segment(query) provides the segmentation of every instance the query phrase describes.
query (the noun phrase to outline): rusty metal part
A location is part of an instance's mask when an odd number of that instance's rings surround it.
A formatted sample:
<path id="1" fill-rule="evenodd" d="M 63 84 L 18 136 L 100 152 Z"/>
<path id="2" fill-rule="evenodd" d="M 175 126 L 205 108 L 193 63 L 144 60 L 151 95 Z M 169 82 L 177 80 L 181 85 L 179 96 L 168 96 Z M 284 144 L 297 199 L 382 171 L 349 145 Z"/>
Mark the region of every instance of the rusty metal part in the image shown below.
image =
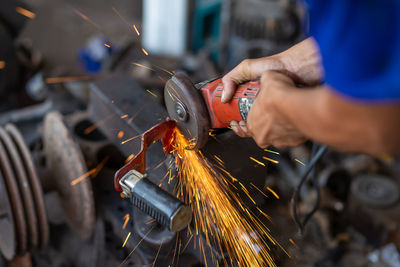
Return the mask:
<path id="1" fill-rule="evenodd" d="M 87 173 L 87 168 L 81 151 L 76 141 L 64 122 L 61 114 L 57 112 L 51 112 L 46 115 L 43 128 L 44 132 L 43 140 L 44 144 L 44 149 L 49 169 L 52 175 L 51 186 L 58 194 L 62 206 L 66 215 L 69 224 L 79 235 L 83 239 L 88 239 L 92 234 L 94 228 L 95 218 L 95 211 L 93 195 L 91 183 L 88 177 L 77 184 L 72 186 L 70 182 Z"/>
<path id="2" fill-rule="evenodd" d="M 114 180 L 114 186 L 117 191 L 122 191 L 122 189 L 119 182 L 121 178 L 131 170 L 135 170 L 143 174 L 145 173 L 146 169 L 146 153 L 149 146 L 158 140 L 161 139 L 163 147 L 165 154 L 171 153 L 172 147 L 172 136 L 174 129 L 175 125 L 175 121 L 166 121 L 156 125 L 141 135 L 141 148 L 139 153 L 129 162 L 116 172 Z"/>
<path id="3" fill-rule="evenodd" d="M 200 92 L 186 75 L 179 73 L 171 78 L 166 84 L 164 92 L 164 97 L 166 106 L 171 119 L 175 120 L 179 129 L 182 133 L 191 143 L 191 149 L 195 149 L 203 147 L 208 140 L 210 125 L 209 117 L 206 105 L 202 97 Z"/>
<path id="4" fill-rule="evenodd" d="M 7 156 L 6 151 L 1 141 L 0 144 L 0 164 L 3 178 L 6 184 L 8 193 L 10 200 L 13 213 L 14 222 L 16 239 L 17 243 L 17 254 L 21 255 L 26 252 L 27 246 L 27 227 L 25 217 L 24 210 L 17 183 L 14 176 L 13 171 Z M 0 231 L 4 231 L 1 227 Z"/>
<path id="5" fill-rule="evenodd" d="M 16 250 L 16 245 L 14 224 L 13 215 L 11 210 L 11 206 L 5 184 L 2 176 L 0 173 L 0 233 L 0 250 L 2 254 L 5 258 L 10 259 L 14 257 Z"/>
<path id="6" fill-rule="evenodd" d="M 43 193 L 38 175 L 29 151 L 21 134 L 17 128 L 13 124 L 9 124 L 4 127 L 9 134 L 17 147 L 21 157 L 23 165 L 24 165 L 32 192 L 38 221 L 40 238 L 39 241 L 39 246 L 43 247 L 46 246 L 49 238 L 49 227 L 47 221 L 46 209 L 44 204 Z"/>
<path id="7" fill-rule="evenodd" d="M 26 222 L 28 230 L 29 236 L 28 249 L 34 248 L 38 245 L 39 233 L 38 235 L 37 219 L 35 209 L 33 203 L 33 199 L 32 194 L 25 171 L 20 159 L 17 149 L 14 144 L 10 137 L 4 129 L 0 127 L 0 136 L 2 140 L 8 154 L 11 160 L 14 172 L 19 188 L 20 197 L 21 197 L 24 209 L 25 215 L 27 220 Z"/>

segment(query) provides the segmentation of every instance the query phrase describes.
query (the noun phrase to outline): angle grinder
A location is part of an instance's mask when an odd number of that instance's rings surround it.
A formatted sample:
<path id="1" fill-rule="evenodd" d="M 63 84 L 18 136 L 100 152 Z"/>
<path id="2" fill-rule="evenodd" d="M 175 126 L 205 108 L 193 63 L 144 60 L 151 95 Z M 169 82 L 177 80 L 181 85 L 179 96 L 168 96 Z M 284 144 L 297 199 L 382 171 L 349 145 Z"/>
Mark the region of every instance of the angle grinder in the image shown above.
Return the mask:
<path id="1" fill-rule="evenodd" d="M 171 119 L 176 121 L 178 128 L 186 138 L 190 141 L 191 145 L 188 149 L 198 149 L 204 146 L 208 139 L 210 129 L 221 128 L 228 127 L 233 120 L 237 121 L 246 120 L 249 111 L 260 89 L 260 80 L 252 81 L 238 85 L 237 89 L 231 101 L 225 104 L 221 102 L 223 87 L 222 79 L 220 78 L 209 80 L 194 85 L 191 81 L 189 77 L 181 73 L 177 73 L 171 79 L 167 81 L 164 92 L 164 97 L 167 110 Z"/>

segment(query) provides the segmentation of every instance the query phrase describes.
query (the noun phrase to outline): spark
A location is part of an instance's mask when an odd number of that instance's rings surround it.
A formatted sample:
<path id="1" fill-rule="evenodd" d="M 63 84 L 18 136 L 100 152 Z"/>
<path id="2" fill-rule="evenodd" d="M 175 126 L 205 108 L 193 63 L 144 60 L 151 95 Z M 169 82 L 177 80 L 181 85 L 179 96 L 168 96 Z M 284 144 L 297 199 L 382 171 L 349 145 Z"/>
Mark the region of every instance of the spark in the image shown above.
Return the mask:
<path id="1" fill-rule="evenodd" d="M 193 214 L 194 237 L 198 240 L 193 243 L 197 243 L 204 258 L 205 266 L 209 265 L 204 254 L 207 245 L 216 244 L 220 253 L 225 254 L 231 259 L 232 265 L 249 266 L 276 266 L 269 252 L 271 244 L 279 246 L 277 242 L 271 235 L 268 229 L 259 218 L 248 209 L 240 198 L 232 189 L 231 185 L 236 180 L 226 171 L 218 173 L 200 151 L 184 149 L 190 147 L 190 143 L 176 128 L 173 143 L 176 163 L 178 167 L 178 189 L 177 196 L 191 207 Z M 239 188 L 248 192 L 241 184 Z M 216 256 L 212 255 L 212 259 L 216 260 Z M 228 266 L 227 260 L 223 265 Z M 204 242 L 200 236 L 204 236 Z"/>
<path id="2" fill-rule="evenodd" d="M 93 124 L 84 130 L 84 134 L 87 135 L 94 131 L 96 129 L 101 125 L 116 115 L 113 113 L 112 113 L 103 119 L 94 124 Z"/>
<path id="3" fill-rule="evenodd" d="M 154 219 L 152 219 L 144 223 L 147 224 L 145 225 L 151 224 L 157 221 Z"/>
<path id="4" fill-rule="evenodd" d="M 34 19 L 36 16 L 36 14 L 24 8 L 20 7 L 16 7 L 16 11 L 20 14 L 31 19 Z"/>
<path id="5" fill-rule="evenodd" d="M 218 156 L 214 155 L 214 157 L 220 164 L 221 165 L 222 165 L 223 167 L 224 163 Z"/>
<path id="6" fill-rule="evenodd" d="M 83 19 L 91 24 L 99 30 L 101 30 L 101 29 L 98 24 L 97 24 L 92 20 L 81 12 L 75 8 L 72 8 L 76 14 L 77 14 Z"/>
<path id="7" fill-rule="evenodd" d="M 122 247 L 126 247 L 125 246 L 131 234 L 131 232 L 129 232 L 122 246 Z"/>
<path id="8" fill-rule="evenodd" d="M 109 48 L 110 48 L 112 47 L 108 44 L 104 43 L 104 47 L 105 46 Z"/>
<path id="9" fill-rule="evenodd" d="M 135 24 L 133 24 L 133 27 L 136 32 L 139 37 L 140 35 L 140 33 L 137 28 Z"/>
<path id="10" fill-rule="evenodd" d="M 90 176 L 96 177 L 97 175 L 104 166 L 107 161 L 108 161 L 109 157 L 110 156 L 108 156 L 103 159 L 103 160 L 98 166 L 90 170 L 84 174 L 80 176 L 72 181 L 70 182 L 71 186 L 74 186 L 82 181 L 86 178 Z"/>
<path id="11" fill-rule="evenodd" d="M 157 95 L 152 92 L 151 91 L 147 89 L 146 91 L 152 95 L 152 96 L 157 97 Z"/>
<path id="12" fill-rule="evenodd" d="M 263 159 L 267 160 L 273 163 L 278 164 L 279 162 L 280 161 L 274 160 L 273 159 L 263 156 Z"/>
<path id="13" fill-rule="evenodd" d="M 294 159 L 295 161 L 304 166 L 306 165 L 301 161 L 298 159 Z"/>
<path id="14" fill-rule="evenodd" d="M 141 243 L 155 227 L 154 225 L 143 237 L 137 244 L 124 260 L 119 266 L 120 267 L 124 264 L 126 263 L 129 258 Z"/>
<path id="15" fill-rule="evenodd" d="M 146 69 L 156 72 L 155 71 L 154 69 L 144 65 L 134 62 L 130 63 L 132 64 L 143 68 L 147 68 Z"/>
<path id="16" fill-rule="evenodd" d="M 277 193 L 269 187 L 266 187 L 266 189 L 272 193 L 278 200 L 279 198 L 279 197 Z"/>
<path id="17" fill-rule="evenodd" d="M 120 139 L 124 136 L 124 132 L 123 131 L 119 131 L 117 135 L 118 139 Z"/>
<path id="18" fill-rule="evenodd" d="M 80 176 L 72 181 L 70 182 L 71 186 L 74 186 L 82 181 L 89 176 L 94 174 L 96 172 L 96 168 L 94 168 L 90 170 L 84 174 Z"/>
<path id="19" fill-rule="evenodd" d="M 125 140 L 120 143 L 123 144 L 124 144 L 135 139 L 139 137 L 141 137 L 141 135 L 136 135 L 138 136 L 135 136 L 131 138 Z"/>
<path id="20" fill-rule="evenodd" d="M 264 167 L 267 166 L 263 163 L 252 157 L 249 157 L 249 158 L 258 164 L 264 166 Z"/>
<path id="21" fill-rule="evenodd" d="M 192 234 L 186 244 L 182 250 L 182 254 L 188 246 L 194 235 Z"/>
<path id="22" fill-rule="evenodd" d="M 267 198 L 269 197 L 265 194 L 265 193 L 252 183 L 249 184 L 251 185 L 264 196 Z"/>
<path id="23" fill-rule="evenodd" d="M 143 53 L 147 56 L 149 55 L 147 51 L 143 48 L 142 49 Z"/>
<path id="24" fill-rule="evenodd" d="M 289 239 L 290 243 L 291 243 L 298 249 L 300 248 L 298 246 L 291 238 Z"/>
<path id="25" fill-rule="evenodd" d="M 264 149 L 264 151 L 272 153 L 279 155 L 281 154 L 279 152 L 267 149 Z"/>
<path id="26" fill-rule="evenodd" d="M 123 119 L 128 117 L 130 115 L 127 114 L 122 115 L 120 118 Z"/>
<path id="27" fill-rule="evenodd" d="M 0 69 L 4 69 L 6 65 L 5 61 L 0 61 Z"/>
<path id="28" fill-rule="evenodd" d="M 125 163 L 127 163 L 136 155 L 132 153 L 133 154 L 131 154 L 126 158 Z"/>
<path id="29" fill-rule="evenodd" d="M 130 214 L 128 213 L 122 218 L 124 219 L 124 223 L 122 227 L 123 231 L 126 227 L 128 222 L 129 222 L 130 218 Z"/>
<path id="30" fill-rule="evenodd" d="M 88 76 L 73 76 L 69 77 L 54 77 L 46 78 L 45 81 L 47 84 L 64 83 L 64 82 L 79 81 L 89 80 L 94 77 Z"/>
<path id="31" fill-rule="evenodd" d="M 153 262 L 152 267 L 154 267 L 155 263 L 157 259 L 163 243 L 162 241 L 161 243 L 157 253 Z"/>

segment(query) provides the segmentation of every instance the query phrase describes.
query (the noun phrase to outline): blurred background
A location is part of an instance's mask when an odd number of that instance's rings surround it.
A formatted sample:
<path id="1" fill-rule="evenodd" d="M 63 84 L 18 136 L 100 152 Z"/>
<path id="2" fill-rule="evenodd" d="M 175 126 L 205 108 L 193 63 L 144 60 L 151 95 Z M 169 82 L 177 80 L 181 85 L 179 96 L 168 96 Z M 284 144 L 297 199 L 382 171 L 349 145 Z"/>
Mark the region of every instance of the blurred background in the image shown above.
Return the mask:
<path id="1" fill-rule="evenodd" d="M 223 263 L 226 256 L 210 244 L 204 254 L 185 233 L 172 233 L 160 226 L 147 235 L 152 218 L 131 207 L 113 188 L 113 174 L 138 151 L 139 142 L 133 141 L 122 145 L 122 141 L 142 133 L 166 117 L 163 95 L 165 83 L 174 71 L 184 72 L 196 83 L 223 75 L 244 59 L 268 56 L 285 50 L 306 37 L 308 21 L 307 9 L 301 1 L 288 0 L 25 0 L 0 0 L 0 253 L 0 266 L 121 266 L 183 266 L 187 267 L 216 266 L 213 262 Z M 309 221 L 304 233 L 300 235 L 289 210 L 292 193 L 298 187 L 300 174 L 312 153 L 312 144 L 308 143 L 299 147 L 280 150 L 279 154 L 266 152 L 257 147 L 252 140 L 238 138 L 230 131 L 221 131 L 205 145 L 204 154 L 215 163 L 215 154 L 224 161 L 228 170 L 245 184 L 261 209 L 273 219 L 265 223 L 290 256 L 272 248 L 273 256 L 278 266 L 400 266 L 398 248 L 400 240 L 399 166 L 390 155 L 377 159 L 363 155 L 347 154 L 329 150 L 318 164 L 314 172 L 318 182 L 308 181 L 299 189 L 300 199 L 296 204 L 301 216 L 306 216 L 315 208 L 319 208 Z M 147 152 L 149 170 L 157 184 L 168 170 L 170 158 L 166 159 L 159 145 Z M 249 157 L 261 158 L 266 155 L 280 163 L 263 166 L 255 164 Z M 270 194 L 267 198 L 255 188 L 271 188 L 279 195 L 279 199 Z M 172 193 L 175 184 L 163 182 L 162 187 Z"/>

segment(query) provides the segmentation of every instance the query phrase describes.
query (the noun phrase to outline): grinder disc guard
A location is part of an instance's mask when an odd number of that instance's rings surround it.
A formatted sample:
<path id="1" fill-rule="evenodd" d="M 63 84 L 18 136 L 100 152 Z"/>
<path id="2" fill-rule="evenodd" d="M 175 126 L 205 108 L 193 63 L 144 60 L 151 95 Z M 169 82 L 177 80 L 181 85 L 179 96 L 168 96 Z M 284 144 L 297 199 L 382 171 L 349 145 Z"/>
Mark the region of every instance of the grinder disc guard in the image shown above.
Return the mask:
<path id="1" fill-rule="evenodd" d="M 166 84 L 164 92 L 165 103 L 167 108 L 168 113 L 171 119 L 176 121 L 178 128 L 181 132 L 189 141 L 192 145 L 187 149 L 198 149 L 205 145 L 208 138 L 210 125 L 207 108 L 200 91 L 196 88 L 187 76 L 181 73 L 178 73 L 171 78 Z"/>

